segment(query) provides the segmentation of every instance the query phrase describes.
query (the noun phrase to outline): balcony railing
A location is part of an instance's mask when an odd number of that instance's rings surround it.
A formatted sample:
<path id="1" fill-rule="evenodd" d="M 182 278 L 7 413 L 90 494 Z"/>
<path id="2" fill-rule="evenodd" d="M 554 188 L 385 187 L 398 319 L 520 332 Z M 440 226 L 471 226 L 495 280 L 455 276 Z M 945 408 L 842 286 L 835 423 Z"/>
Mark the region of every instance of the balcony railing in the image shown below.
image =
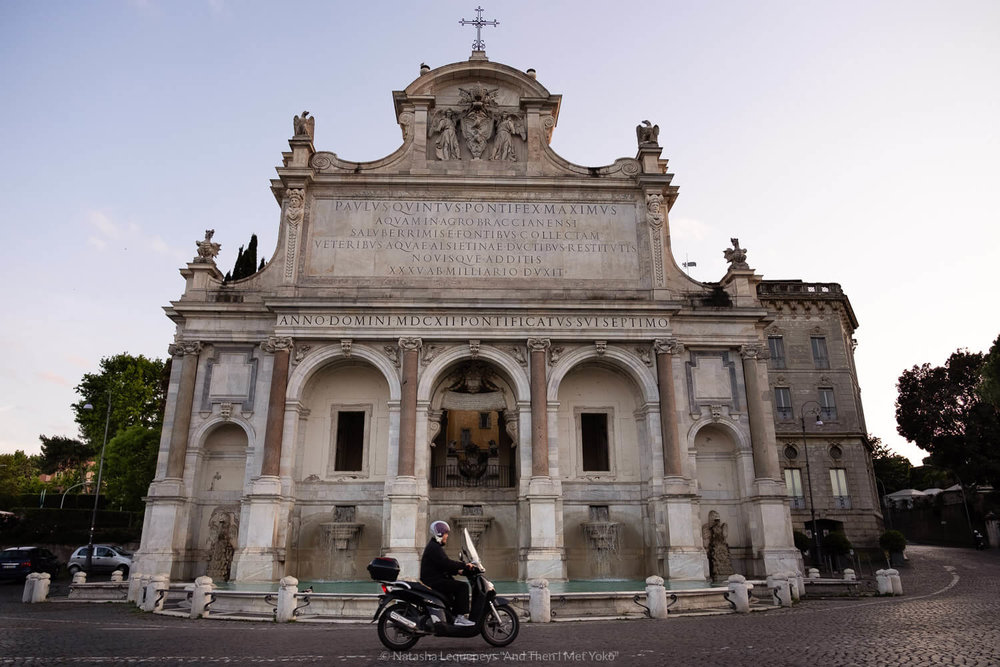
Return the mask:
<path id="1" fill-rule="evenodd" d="M 472 487 L 487 488 L 510 488 L 514 486 L 516 481 L 516 473 L 513 465 L 487 464 L 482 473 L 474 476 L 462 471 L 459 466 L 453 465 L 434 466 L 431 470 L 431 486 L 435 488 L 468 488 Z"/>
<path id="2" fill-rule="evenodd" d="M 803 510 L 806 506 L 805 502 L 805 498 L 801 496 L 794 496 L 789 498 L 790 504 L 790 508 L 796 510 Z"/>
<path id="3" fill-rule="evenodd" d="M 836 509 L 851 509 L 852 506 L 850 496 L 834 496 L 834 505 Z"/>

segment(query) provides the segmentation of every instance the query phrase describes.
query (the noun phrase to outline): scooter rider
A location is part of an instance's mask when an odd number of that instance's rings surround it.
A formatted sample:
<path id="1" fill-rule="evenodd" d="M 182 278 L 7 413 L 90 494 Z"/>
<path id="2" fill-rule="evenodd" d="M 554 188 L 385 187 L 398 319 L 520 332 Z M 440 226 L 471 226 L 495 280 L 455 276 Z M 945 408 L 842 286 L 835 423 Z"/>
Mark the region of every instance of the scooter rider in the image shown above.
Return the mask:
<path id="1" fill-rule="evenodd" d="M 425 548 L 421 560 L 420 579 L 424 584 L 441 593 L 455 614 L 454 626 L 471 626 L 476 624 L 468 619 L 470 590 L 467 583 L 453 579 L 452 575 L 464 573 L 468 566 L 460 562 L 449 559 L 444 550 L 450 534 L 450 527 L 446 522 L 439 520 L 432 522 L 430 529 L 432 537 Z"/>

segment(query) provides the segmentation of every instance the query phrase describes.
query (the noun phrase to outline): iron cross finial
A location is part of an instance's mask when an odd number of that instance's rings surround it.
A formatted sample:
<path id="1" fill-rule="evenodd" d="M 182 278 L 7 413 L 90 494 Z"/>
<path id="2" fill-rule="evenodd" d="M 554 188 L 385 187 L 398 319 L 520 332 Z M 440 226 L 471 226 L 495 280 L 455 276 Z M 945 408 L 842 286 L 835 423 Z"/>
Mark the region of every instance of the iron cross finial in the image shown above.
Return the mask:
<path id="1" fill-rule="evenodd" d="M 485 51 L 485 43 L 481 38 L 481 28 L 484 26 L 499 26 L 498 20 L 485 21 L 482 17 L 483 8 L 480 6 L 476 8 L 477 15 L 475 20 L 469 21 L 465 20 L 464 18 L 460 20 L 460 25 L 476 25 L 477 36 L 472 46 L 474 51 Z"/>

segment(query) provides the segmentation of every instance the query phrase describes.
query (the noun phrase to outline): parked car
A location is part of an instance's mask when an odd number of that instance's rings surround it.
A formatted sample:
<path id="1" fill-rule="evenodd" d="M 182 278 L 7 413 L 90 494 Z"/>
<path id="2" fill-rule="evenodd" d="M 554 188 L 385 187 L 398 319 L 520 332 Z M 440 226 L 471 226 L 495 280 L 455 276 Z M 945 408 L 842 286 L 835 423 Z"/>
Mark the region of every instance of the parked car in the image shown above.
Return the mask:
<path id="1" fill-rule="evenodd" d="M 125 550 L 120 547 L 108 545 L 93 545 L 94 551 L 92 560 L 91 573 L 109 573 L 120 569 L 127 578 L 132 562 L 132 553 Z M 68 569 L 71 575 L 86 570 L 88 546 L 82 546 L 74 551 L 68 563 Z"/>
<path id="2" fill-rule="evenodd" d="M 25 546 L 21 547 L 13 547 L 0 551 L 0 580 L 23 580 L 29 574 L 33 572 L 46 572 L 53 576 L 57 574 L 60 568 L 60 564 L 56 556 L 50 550 L 40 547 Z"/>

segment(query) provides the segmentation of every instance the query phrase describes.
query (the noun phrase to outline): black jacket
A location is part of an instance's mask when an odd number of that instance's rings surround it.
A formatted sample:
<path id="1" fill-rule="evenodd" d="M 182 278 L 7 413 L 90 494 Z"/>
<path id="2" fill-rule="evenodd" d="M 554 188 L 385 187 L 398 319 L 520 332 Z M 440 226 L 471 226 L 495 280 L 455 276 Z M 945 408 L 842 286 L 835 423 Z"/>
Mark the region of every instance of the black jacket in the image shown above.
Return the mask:
<path id="1" fill-rule="evenodd" d="M 444 550 L 443 546 L 433 537 L 426 546 L 421 559 L 420 580 L 426 585 L 433 587 L 436 583 L 447 580 L 452 580 L 452 575 L 462 572 L 465 567 L 463 563 L 449 559 Z"/>

